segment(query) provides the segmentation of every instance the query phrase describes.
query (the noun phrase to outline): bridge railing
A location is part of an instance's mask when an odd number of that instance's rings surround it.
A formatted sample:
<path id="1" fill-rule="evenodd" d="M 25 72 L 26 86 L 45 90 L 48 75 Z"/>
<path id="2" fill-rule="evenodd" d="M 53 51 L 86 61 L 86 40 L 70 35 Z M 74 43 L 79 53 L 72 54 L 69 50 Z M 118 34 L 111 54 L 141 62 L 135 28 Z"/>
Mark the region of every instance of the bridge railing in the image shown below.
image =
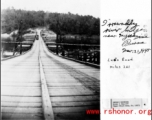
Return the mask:
<path id="1" fill-rule="evenodd" d="M 39 36 L 37 34 L 35 35 L 36 34 L 32 35 L 28 35 L 26 34 L 24 35 L 17 40 L 16 38 L 11 38 L 13 39 L 9 38 L 5 39 L 1 38 L 2 39 L 1 42 L 1 56 L 4 57 L 14 56 L 16 54 L 22 54 L 22 52 L 25 52 L 29 50 L 29 48 L 30 50 L 32 46 L 34 42 L 34 41 L 39 39 Z M 8 52 L 12 53 L 12 55 L 6 55 L 3 53 Z"/>
<path id="2" fill-rule="evenodd" d="M 100 45 L 96 44 L 77 44 L 61 43 L 49 42 L 45 42 L 45 43 L 49 50 L 50 50 L 58 55 L 67 57 L 82 61 L 87 62 L 89 62 L 91 63 L 98 64 L 99 66 L 100 62 Z M 44 37 L 43 39 L 45 39 Z"/>
<path id="3" fill-rule="evenodd" d="M 13 54 L 9 56 L 13 56 L 16 54 L 14 53 L 22 54 L 24 52 L 29 51 L 27 50 L 31 49 L 32 45 L 33 45 L 33 41 L 29 41 L 15 42 L 10 41 L 10 42 L 1 41 L 1 53 L 2 57 L 10 57 L 6 55 L 4 55 L 5 50 L 6 51 L 10 52 Z"/>

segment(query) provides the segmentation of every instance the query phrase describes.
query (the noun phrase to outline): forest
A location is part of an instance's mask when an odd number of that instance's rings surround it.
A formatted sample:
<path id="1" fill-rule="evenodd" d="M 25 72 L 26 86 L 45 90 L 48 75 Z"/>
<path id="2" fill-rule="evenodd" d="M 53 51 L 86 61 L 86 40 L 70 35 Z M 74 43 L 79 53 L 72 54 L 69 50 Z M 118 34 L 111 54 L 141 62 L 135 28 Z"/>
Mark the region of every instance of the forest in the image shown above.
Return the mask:
<path id="1" fill-rule="evenodd" d="M 67 14 L 63 13 L 55 13 L 40 11 L 33 11 L 10 8 L 7 8 L 9 9 L 3 9 L 1 12 L 1 26 L 2 24 L 1 32 L 4 33 L 9 33 L 13 31 L 18 29 L 20 27 L 23 29 L 21 30 L 25 30 L 29 28 L 43 27 L 47 27 L 50 30 L 54 31 L 55 33 L 63 35 L 68 34 L 86 35 L 89 36 L 95 35 L 99 36 L 100 34 L 100 18 L 96 18 L 92 16 L 88 15 L 82 16 L 83 15 L 73 14 L 69 12 Z M 22 25 L 21 27 L 19 23 L 22 21 Z"/>

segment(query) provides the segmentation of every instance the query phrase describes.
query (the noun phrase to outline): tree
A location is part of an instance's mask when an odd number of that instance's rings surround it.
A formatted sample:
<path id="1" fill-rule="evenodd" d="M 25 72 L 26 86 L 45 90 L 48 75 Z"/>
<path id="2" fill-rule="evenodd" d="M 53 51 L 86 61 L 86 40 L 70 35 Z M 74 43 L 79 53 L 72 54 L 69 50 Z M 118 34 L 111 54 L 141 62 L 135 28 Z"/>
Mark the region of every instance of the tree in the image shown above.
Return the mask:
<path id="1" fill-rule="evenodd" d="M 2 24 L 2 33 L 8 32 L 7 33 L 14 31 L 12 30 L 14 30 L 18 29 L 20 20 L 23 20 L 23 29 L 25 30 L 29 28 L 48 26 L 49 26 L 49 29 L 57 33 L 58 34 L 70 34 L 89 35 L 87 36 L 96 35 L 100 35 L 100 20 L 99 18 L 95 18 L 92 16 L 86 15 L 88 16 L 83 16 L 76 14 L 76 15 L 69 12 L 68 14 L 58 13 L 53 13 L 41 11 L 33 11 L 17 10 L 13 8 L 9 8 L 7 9 L 2 10 L 1 16 L 2 16 L 1 20 Z"/>

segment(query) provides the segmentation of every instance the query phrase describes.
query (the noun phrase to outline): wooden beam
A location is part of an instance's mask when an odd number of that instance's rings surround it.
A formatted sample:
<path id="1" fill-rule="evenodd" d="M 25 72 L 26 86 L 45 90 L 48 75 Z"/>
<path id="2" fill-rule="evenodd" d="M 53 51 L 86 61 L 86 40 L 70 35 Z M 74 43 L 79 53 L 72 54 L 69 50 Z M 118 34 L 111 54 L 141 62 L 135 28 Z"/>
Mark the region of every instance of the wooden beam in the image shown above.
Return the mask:
<path id="1" fill-rule="evenodd" d="M 45 42 L 46 45 L 66 45 L 79 46 L 89 46 L 96 47 L 94 46 L 99 47 L 101 46 L 97 44 L 77 44 L 65 43 L 61 43 L 49 42 Z"/>
<path id="2" fill-rule="evenodd" d="M 42 96 L 42 102 L 43 106 L 44 116 L 45 120 L 54 120 L 54 115 L 52 107 L 52 103 L 51 103 L 48 90 L 45 77 L 44 74 L 43 68 L 40 56 L 39 54 L 39 58 L 40 72 L 41 82 Z"/>

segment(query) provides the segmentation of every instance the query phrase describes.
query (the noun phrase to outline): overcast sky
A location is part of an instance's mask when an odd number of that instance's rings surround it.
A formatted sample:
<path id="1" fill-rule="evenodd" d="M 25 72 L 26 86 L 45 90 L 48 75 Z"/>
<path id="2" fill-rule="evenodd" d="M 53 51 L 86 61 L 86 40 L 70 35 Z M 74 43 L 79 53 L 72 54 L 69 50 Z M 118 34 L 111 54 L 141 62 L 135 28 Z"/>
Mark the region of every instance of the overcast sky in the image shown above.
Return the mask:
<path id="1" fill-rule="evenodd" d="M 14 7 L 16 9 L 34 10 L 40 10 L 52 12 L 65 13 L 66 13 L 70 12 L 74 14 L 87 15 L 91 15 L 95 17 L 100 17 L 100 0 L 1 0 L 1 9 L 7 8 L 10 7 Z"/>

